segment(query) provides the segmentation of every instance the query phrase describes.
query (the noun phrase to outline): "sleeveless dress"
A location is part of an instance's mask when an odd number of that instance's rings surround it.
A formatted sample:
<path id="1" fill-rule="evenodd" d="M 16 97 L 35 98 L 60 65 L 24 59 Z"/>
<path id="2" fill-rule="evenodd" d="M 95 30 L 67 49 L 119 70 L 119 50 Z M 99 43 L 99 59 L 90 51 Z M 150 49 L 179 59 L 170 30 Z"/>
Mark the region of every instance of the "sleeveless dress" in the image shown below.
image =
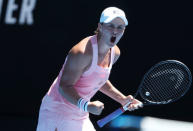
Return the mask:
<path id="1" fill-rule="evenodd" d="M 94 127 L 91 122 L 89 118 L 89 113 L 87 112 L 81 111 L 77 106 L 72 104 L 65 99 L 58 91 L 60 81 L 65 64 L 68 58 L 67 56 L 64 64 L 59 74 L 51 86 L 49 90 L 42 100 L 39 113 L 39 118 L 38 122 L 37 131 L 55 131 L 56 127 L 58 131 L 95 131 Z M 93 50 L 93 56 L 91 65 L 88 70 L 84 72 L 74 86 L 74 88 L 78 93 L 81 97 L 89 101 L 95 94 L 106 82 L 109 78 L 110 73 L 112 66 L 114 58 L 114 48 L 111 48 L 111 53 L 110 64 L 108 68 L 105 68 L 101 67 L 97 64 L 98 62 L 98 49 L 97 38 L 95 34 L 94 36 L 90 36 L 90 38 Z"/>

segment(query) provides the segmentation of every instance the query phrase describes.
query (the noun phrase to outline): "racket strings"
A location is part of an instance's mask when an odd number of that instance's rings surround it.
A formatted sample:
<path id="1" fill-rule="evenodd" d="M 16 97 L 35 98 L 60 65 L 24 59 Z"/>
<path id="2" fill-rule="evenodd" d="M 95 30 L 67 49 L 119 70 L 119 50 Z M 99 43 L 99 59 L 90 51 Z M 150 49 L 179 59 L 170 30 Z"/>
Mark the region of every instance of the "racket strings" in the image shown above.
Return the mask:
<path id="1" fill-rule="evenodd" d="M 160 97 L 159 101 L 164 98 L 164 101 L 171 99 L 166 97 L 171 96 L 172 96 L 174 92 L 177 93 L 175 89 L 173 93 L 170 89 L 171 89 L 170 85 L 171 87 L 171 84 L 175 84 L 177 82 L 173 81 L 172 81 L 167 77 L 171 77 L 171 76 L 164 76 L 162 75 L 160 80 L 157 80 L 158 82 L 159 83 L 155 83 L 155 81 L 152 81 L 156 84 L 157 84 L 156 87 L 159 85 L 160 86 L 162 87 L 160 88 L 155 88 L 156 89 L 157 89 L 159 93 L 157 94 L 160 94 L 159 97 L 160 95 L 159 99 Z M 175 78 L 174 78 L 172 77 L 172 80 L 177 79 Z M 168 71 L 166 72 L 164 73 L 171 73 Z M 169 90 L 171 91 L 168 91 Z"/>
<path id="2" fill-rule="evenodd" d="M 168 72 L 165 74 L 168 74 L 168 76 L 165 76 L 165 80 L 162 81 L 164 82 L 160 82 L 165 84 L 161 86 L 164 87 L 165 87 L 163 91 L 166 91 L 163 93 L 167 95 L 164 96 L 168 96 L 165 98 L 168 99 L 170 98 L 166 98 L 169 97 L 174 97 L 178 96 L 179 92 L 180 94 L 179 89 L 183 89 L 183 87 L 181 87 L 181 86 L 183 79 L 182 79 L 184 76 L 181 70 L 174 69 L 172 68 L 170 73 L 169 69 Z M 173 73 L 175 72 L 175 74 L 178 70 L 178 73 L 174 75 Z M 172 73 L 172 77 L 171 75 Z"/>
<path id="3" fill-rule="evenodd" d="M 147 98 L 148 96 L 150 100 L 153 101 L 158 102 L 163 101 L 161 102 L 166 102 L 166 100 L 168 100 L 167 96 L 169 95 L 164 92 L 168 92 L 166 91 L 168 90 L 164 89 L 163 88 L 164 87 L 168 86 L 164 83 L 159 81 L 162 81 L 160 80 L 156 83 L 153 81 L 152 80 L 150 84 L 150 82 L 145 84 L 147 85 L 145 86 L 149 87 L 153 87 L 151 88 L 147 88 L 148 93 L 149 91 L 149 97 L 146 93 Z M 157 85 L 161 86 L 162 88 L 160 88 L 159 89 Z M 171 93 L 170 95 L 172 95 Z"/>
<path id="4" fill-rule="evenodd" d="M 175 62 L 170 62 L 168 63 L 161 64 L 159 65 L 154 67 L 152 70 L 148 72 L 144 78 L 141 91 L 140 92 L 141 97 L 147 101 L 157 104 L 165 104 L 175 100 L 176 99 L 180 96 L 181 96 L 185 93 L 190 82 L 191 81 L 190 74 L 183 65 Z"/>
<path id="5" fill-rule="evenodd" d="M 166 100 L 162 99 L 167 97 L 167 94 L 166 96 L 165 92 L 167 88 L 166 89 L 163 89 L 164 86 L 164 88 L 168 85 L 167 84 L 162 82 L 164 78 L 163 77 L 159 77 L 159 80 L 155 80 L 149 79 L 151 80 L 146 80 L 145 86 L 146 85 L 148 87 L 152 87 L 147 90 L 149 90 L 151 95 L 150 94 L 151 99 L 155 100 L 156 101 L 162 101 L 160 100 L 164 101 Z M 161 87 L 163 88 L 156 88 L 159 86 L 156 85 L 159 85 Z M 155 79 L 157 79 L 156 77 Z"/>

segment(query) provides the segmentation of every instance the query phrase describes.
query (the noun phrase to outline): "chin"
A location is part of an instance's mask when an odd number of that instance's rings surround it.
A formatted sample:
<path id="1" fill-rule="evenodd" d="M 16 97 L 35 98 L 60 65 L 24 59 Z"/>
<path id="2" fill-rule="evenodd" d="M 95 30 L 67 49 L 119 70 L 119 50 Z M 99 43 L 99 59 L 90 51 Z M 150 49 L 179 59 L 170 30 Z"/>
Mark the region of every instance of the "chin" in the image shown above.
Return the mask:
<path id="1" fill-rule="evenodd" d="M 109 42 L 109 46 L 112 47 L 116 45 L 117 43 L 118 42 L 111 43 L 113 42 Z"/>

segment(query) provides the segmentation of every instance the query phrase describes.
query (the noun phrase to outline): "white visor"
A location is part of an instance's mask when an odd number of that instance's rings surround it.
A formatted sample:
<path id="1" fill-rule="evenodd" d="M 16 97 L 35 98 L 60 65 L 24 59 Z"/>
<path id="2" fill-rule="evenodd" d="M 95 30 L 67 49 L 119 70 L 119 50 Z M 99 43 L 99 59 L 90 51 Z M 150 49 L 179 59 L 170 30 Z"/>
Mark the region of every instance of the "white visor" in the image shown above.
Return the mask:
<path id="1" fill-rule="evenodd" d="M 112 21 L 113 19 L 117 18 L 117 17 L 122 19 L 124 21 L 125 25 L 128 25 L 128 22 L 125 14 L 124 11 L 118 8 L 114 7 L 109 7 L 105 9 L 102 13 L 100 19 L 100 23 L 108 23 Z"/>

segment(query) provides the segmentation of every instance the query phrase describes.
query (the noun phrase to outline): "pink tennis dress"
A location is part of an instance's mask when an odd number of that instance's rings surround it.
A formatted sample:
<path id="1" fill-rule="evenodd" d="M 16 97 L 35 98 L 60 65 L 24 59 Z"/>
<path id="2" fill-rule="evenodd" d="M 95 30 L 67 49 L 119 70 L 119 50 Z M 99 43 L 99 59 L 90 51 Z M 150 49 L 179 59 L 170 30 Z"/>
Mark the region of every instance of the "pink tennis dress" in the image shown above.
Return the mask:
<path id="1" fill-rule="evenodd" d="M 64 64 L 58 76 L 53 83 L 50 88 L 48 92 L 44 97 L 42 100 L 42 103 L 40 108 L 38 124 L 37 129 L 37 131 L 55 131 L 56 128 L 57 130 L 58 131 L 95 131 L 95 129 L 89 118 L 89 113 L 87 112 L 81 111 L 77 106 L 72 104 L 69 102 L 58 92 L 59 84 L 65 64 L 64 62 Z M 98 63 L 98 47 L 96 35 L 90 37 L 91 42 L 92 44 L 93 52 L 93 56 L 92 63 L 89 69 L 82 74 L 80 78 L 77 82 L 74 87 L 75 89 L 81 97 L 89 101 L 101 87 L 105 84 L 109 77 L 111 68 L 112 68 L 112 64 L 114 59 L 114 50 L 112 47 L 111 54 L 111 60 L 109 68 L 105 68 L 98 66 L 97 61 Z"/>

